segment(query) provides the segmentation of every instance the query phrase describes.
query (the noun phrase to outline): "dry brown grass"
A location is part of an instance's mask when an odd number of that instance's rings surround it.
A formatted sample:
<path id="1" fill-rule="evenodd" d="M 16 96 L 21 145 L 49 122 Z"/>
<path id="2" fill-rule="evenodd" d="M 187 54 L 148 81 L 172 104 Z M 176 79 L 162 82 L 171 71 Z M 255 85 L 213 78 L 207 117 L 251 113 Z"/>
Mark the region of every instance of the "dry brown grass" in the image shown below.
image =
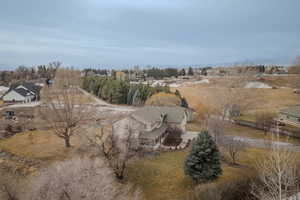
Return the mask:
<path id="1" fill-rule="evenodd" d="M 128 178 L 130 182 L 141 187 L 145 195 L 146 200 L 178 200 L 185 199 L 193 190 L 196 185 L 191 179 L 184 174 L 183 168 L 185 159 L 188 153 L 188 149 L 183 151 L 169 152 L 162 153 L 154 158 L 145 158 L 137 160 L 131 163 L 128 169 Z M 239 161 L 243 166 L 235 167 L 222 163 L 223 175 L 216 180 L 207 184 L 223 184 L 242 177 L 255 175 L 255 171 L 253 168 L 256 159 L 264 155 L 268 150 L 253 148 L 249 148 L 246 152 L 242 152 Z"/>
<path id="2" fill-rule="evenodd" d="M 71 138 L 71 143 L 73 147 L 69 149 L 65 148 L 64 141 L 63 139 L 59 138 L 55 135 L 49 131 L 30 131 L 21 133 L 9 138 L 0 141 L 0 149 L 7 151 L 21 157 L 32 159 L 38 159 L 47 161 L 58 160 L 68 157 L 71 152 L 80 144 L 79 138 L 75 136 Z"/>
<path id="3" fill-rule="evenodd" d="M 243 126 L 235 125 L 236 124 L 231 124 L 227 126 L 226 130 L 227 134 L 233 135 L 236 136 L 242 136 L 254 139 L 264 139 L 266 140 L 279 139 L 279 141 L 284 142 L 288 142 L 294 144 L 300 144 L 300 139 L 296 138 L 292 138 L 287 136 L 279 136 L 279 138 L 274 138 L 274 135 L 270 134 L 272 133 L 267 133 L 267 135 L 265 135 L 264 131 L 251 128 Z"/>
<path id="4" fill-rule="evenodd" d="M 269 85 L 277 87 L 293 87 L 297 86 L 298 83 L 300 83 L 300 76 L 298 75 L 290 75 L 288 76 L 268 76 L 261 78 L 261 81 L 267 83 Z"/>
<path id="5" fill-rule="evenodd" d="M 156 106 L 180 106 L 181 102 L 180 98 L 177 96 L 176 95 L 162 92 L 155 94 L 150 97 L 145 103 L 145 105 Z"/>
<path id="6" fill-rule="evenodd" d="M 300 96 L 293 93 L 293 89 L 288 88 L 272 89 L 247 89 L 241 88 L 243 89 L 238 89 L 240 93 L 246 92 L 251 94 L 250 98 L 252 99 L 252 104 L 249 111 L 251 112 L 255 112 L 259 110 L 271 111 L 275 112 L 282 108 L 287 106 L 299 104 Z M 221 92 L 225 88 L 221 88 L 221 82 L 219 86 L 213 86 L 211 85 L 207 86 L 199 85 L 187 86 L 179 88 L 178 89 L 182 95 L 186 98 L 188 102 L 191 107 L 197 109 L 199 104 L 203 105 L 207 107 L 213 107 L 216 103 L 218 96 L 217 94 Z"/>

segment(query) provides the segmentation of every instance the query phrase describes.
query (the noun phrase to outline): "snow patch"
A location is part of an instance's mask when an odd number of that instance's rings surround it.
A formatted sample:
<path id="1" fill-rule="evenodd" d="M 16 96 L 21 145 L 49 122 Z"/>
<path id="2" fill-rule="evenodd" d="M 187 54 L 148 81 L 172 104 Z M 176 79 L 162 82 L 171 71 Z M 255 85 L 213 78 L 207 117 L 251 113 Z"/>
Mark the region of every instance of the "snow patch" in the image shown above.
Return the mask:
<path id="1" fill-rule="evenodd" d="M 166 83 L 165 82 L 160 80 L 157 80 L 153 82 L 151 86 L 153 87 L 160 86 L 166 86 Z"/>
<path id="2" fill-rule="evenodd" d="M 254 82 L 250 82 L 246 84 L 245 88 L 261 88 L 268 89 L 273 88 L 267 84 L 261 82 L 255 81 Z"/>
<path id="3" fill-rule="evenodd" d="M 0 92 L 5 92 L 9 90 L 9 88 L 4 86 L 0 86 Z"/>
<path id="4" fill-rule="evenodd" d="M 196 81 L 195 84 L 209 84 L 211 82 L 207 79 L 204 79 L 200 81 Z"/>
<path id="5" fill-rule="evenodd" d="M 170 87 L 177 88 L 181 86 L 180 84 L 173 83 L 168 86 Z"/>

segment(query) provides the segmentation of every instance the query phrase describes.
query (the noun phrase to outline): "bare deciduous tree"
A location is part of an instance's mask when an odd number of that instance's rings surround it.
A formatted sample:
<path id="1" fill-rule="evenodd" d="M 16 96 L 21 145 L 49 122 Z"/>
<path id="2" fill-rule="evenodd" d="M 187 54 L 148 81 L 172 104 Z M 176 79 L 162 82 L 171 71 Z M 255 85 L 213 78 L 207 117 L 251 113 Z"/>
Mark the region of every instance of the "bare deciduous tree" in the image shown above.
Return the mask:
<path id="1" fill-rule="evenodd" d="M 273 143 L 271 148 L 271 152 L 261 159 L 257 160 L 257 169 L 262 186 L 253 185 L 253 195 L 262 200 L 285 200 L 289 197 L 294 195 L 298 192 L 296 191 L 299 178 L 297 175 L 297 165 L 296 161 L 297 155 L 289 149 L 278 145 Z"/>
<path id="2" fill-rule="evenodd" d="M 65 146 L 70 148 L 70 138 L 76 133 L 83 123 L 92 120 L 93 118 L 91 110 L 91 106 L 85 100 L 84 96 L 79 89 L 80 81 L 80 72 L 74 70 L 61 68 L 57 71 L 53 86 L 49 88 L 44 88 L 42 92 L 42 101 L 41 106 L 40 113 L 45 121 L 53 128 L 53 132 L 59 137 L 65 140 Z"/>
<path id="3" fill-rule="evenodd" d="M 238 164 L 238 160 L 241 153 L 245 151 L 247 147 L 245 143 L 241 141 L 237 140 L 236 140 L 232 137 L 226 137 L 228 138 L 223 138 L 223 141 L 222 139 L 221 144 L 223 151 L 224 152 L 228 155 L 231 160 L 232 164 L 236 165 Z"/>
<path id="4" fill-rule="evenodd" d="M 128 126 L 127 125 L 124 129 L 127 134 L 122 138 L 118 138 L 114 132 L 106 133 L 105 132 L 103 128 L 102 127 L 100 133 L 98 132 L 91 132 L 85 135 L 88 141 L 88 142 L 96 148 L 97 152 L 104 156 L 108 162 L 110 167 L 112 168 L 117 179 L 121 180 L 125 177 L 124 176 L 128 161 L 133 154 L 133 151 L 131 150 L 132 142 L 132 132 Z"/>
<path id="5" fill-rule="evenodd" d="M 209 132 L 213 137 L 216 143 L 219 145 L 220 141 L 223 140 L 223 139 L 225 132 L 226 121 L 224 119 L 217 117 L 210 117 L 207 121 L 207 128 L 209 131 Z"/>
<path id="6" fill-rule="evenodd" d="M 274 115 L 273 113 L 265 112 L 259 112 L 261 113 L 256 113 L 255 118 L 256 123 L 257 127 L 262 128 L 264 130 L 264 134 L 267 135 L 268 131 L 272 128 L 274 120 L 273 121 Z"/>
<path id="7" fill-rule="evenodd" d="M 205 124 L 210 133 L 214 136 L 216 143 L 218 143 L 218 140 L 224 136 L 225 132 L 226 124 L 231 121 L 236 117 L 240 116 L 243 112 L 251 107 L 253 103 L 251 96 L 251 91 L 244 89 L 246 83 L 251 80 L 252 72 L 247 70 L 243 68 L 239 74 L 235 75 L 226 75 L 219 79 L 221 79 L 222 88 L 216 88 L 212 96 L 213 98 L 210 97 L 212 103 L 210 113 L 206 115 Z M 205 96 L 202 98 L 206 98 Z"/>
<path id="8" fill-rule="evenodd" d="M 98 200 L 102 199 L 109 200 L 114 200 L 141 199 L 141 194 L 138 190 L 134 191 L 129 185 L 123 185 L 116 182 L 114 178 L 112 170 L 106 165 L 104 161 L 98 158 L 97 159 L 83 158 L 75 158 L 70 160 L 65 161 L 54 164 L 48 168 L 43 170 L 35 177 L 29 181 L 29 188 L 26 188 L 26 194 L 23 194 L 22 199 L 29 200 L 51 200 L 55 199 L 66 200 L 80 200 L 84 199 L 93 200 Z"/>
<path id="9" fill-rule="evenodd" d="M 238 116 L 245 110 L 249 108 L 252 104 L 253 103 L 250 97 L 251 97 L 251 92 L 247 90 L 244 89 L 246 83 L 250 80 L 251 80 L 252 72 L 248 70 L 245 68 L 242 72 L 237 75 L 227 75 L 222 78 L 222 90 L 218 90 L 215 95 L 216 95 L 216 100 L 215 104 L 217 115 L 221 117 L 223 120 L 227 119 L 231 119 L 234 117 Z"/>

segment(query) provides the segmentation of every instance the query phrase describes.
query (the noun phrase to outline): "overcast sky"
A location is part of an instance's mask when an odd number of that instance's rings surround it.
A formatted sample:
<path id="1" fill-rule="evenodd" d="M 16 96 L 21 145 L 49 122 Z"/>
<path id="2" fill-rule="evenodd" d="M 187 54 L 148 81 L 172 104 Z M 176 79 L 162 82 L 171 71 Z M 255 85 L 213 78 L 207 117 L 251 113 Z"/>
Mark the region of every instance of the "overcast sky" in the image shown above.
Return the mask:
<path id="1" fill-rule="evenodd" d="M 192 64 L 213 65 L 240 62 L 272 63 L 289 64 L 295 56 L 300 55 L 300 0 L 294 0 L 105 0 L 1 0 L 0 9 L 0 69 L 9 66 L 45 64 L 51 61 L 58 60 L 66 64 L 76 66 L 109 66 L 122 67 L 136 64 L 145 65 L 185 65 Z"/>

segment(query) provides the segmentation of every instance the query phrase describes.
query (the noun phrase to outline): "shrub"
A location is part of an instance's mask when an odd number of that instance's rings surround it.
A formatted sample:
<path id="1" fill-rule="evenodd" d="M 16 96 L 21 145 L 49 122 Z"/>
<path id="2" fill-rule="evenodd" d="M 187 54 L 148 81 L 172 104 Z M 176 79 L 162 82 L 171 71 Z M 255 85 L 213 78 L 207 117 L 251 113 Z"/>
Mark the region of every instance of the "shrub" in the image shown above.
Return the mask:
<path id="1" fill-rule="evenodd" d="M 202 131 L 199 135 L 192 147 L 192 149 L 185 162 L 185 174 L 190 176 L 193 180 L 197 182 L 201 182 L 215 179 L 222 174 L 220 159 L 220 154 L 217 146 L 213 139 L 207 131 Z"/>
<path id="2" fill-rule="evenodd" d="M 181 143 L 182 139 L 181 137 L 182 135 L 182 130 L 180 128 L 174 127 L 176 128 L 169 127 L 167 130 L 167 135 L 164 140 L 163 145 L 168 146 L 177 146 Z"/>
<path id="3" fill-rule="evenodd" d="M 142 199 L 139 191 L 134 191 L 131 187 L 119 184 L 114 179 L 112 170 L 100 159 L 95 160 L 87 158 L 73 158 L 73 159 L 57 163 L 54 164 L 43 170 L 29 182 L 28 188 L 25 188 L 26 192 L 20 199 L 31 200 L 52 200 L 57 199 L 66 200 L 70 199 L 75 200 L 89 199 L 90 200 L 96 200 L 100 199 L 111 200 Z"/>
<path id="4" fill-rule="evenodd" d="M 210 183 L 205 185 L 201 185 L 197 187 L 196 188 L 190 199 L 191 200 L 243 200 L 249 198 L 250 200 L 252 196 L 251 193 L 251 187 L 253 183 L 253 179 L 250 177 L 242 177 L 244 178 L 240 178 L 226 182 L 220 183 Z"/>

